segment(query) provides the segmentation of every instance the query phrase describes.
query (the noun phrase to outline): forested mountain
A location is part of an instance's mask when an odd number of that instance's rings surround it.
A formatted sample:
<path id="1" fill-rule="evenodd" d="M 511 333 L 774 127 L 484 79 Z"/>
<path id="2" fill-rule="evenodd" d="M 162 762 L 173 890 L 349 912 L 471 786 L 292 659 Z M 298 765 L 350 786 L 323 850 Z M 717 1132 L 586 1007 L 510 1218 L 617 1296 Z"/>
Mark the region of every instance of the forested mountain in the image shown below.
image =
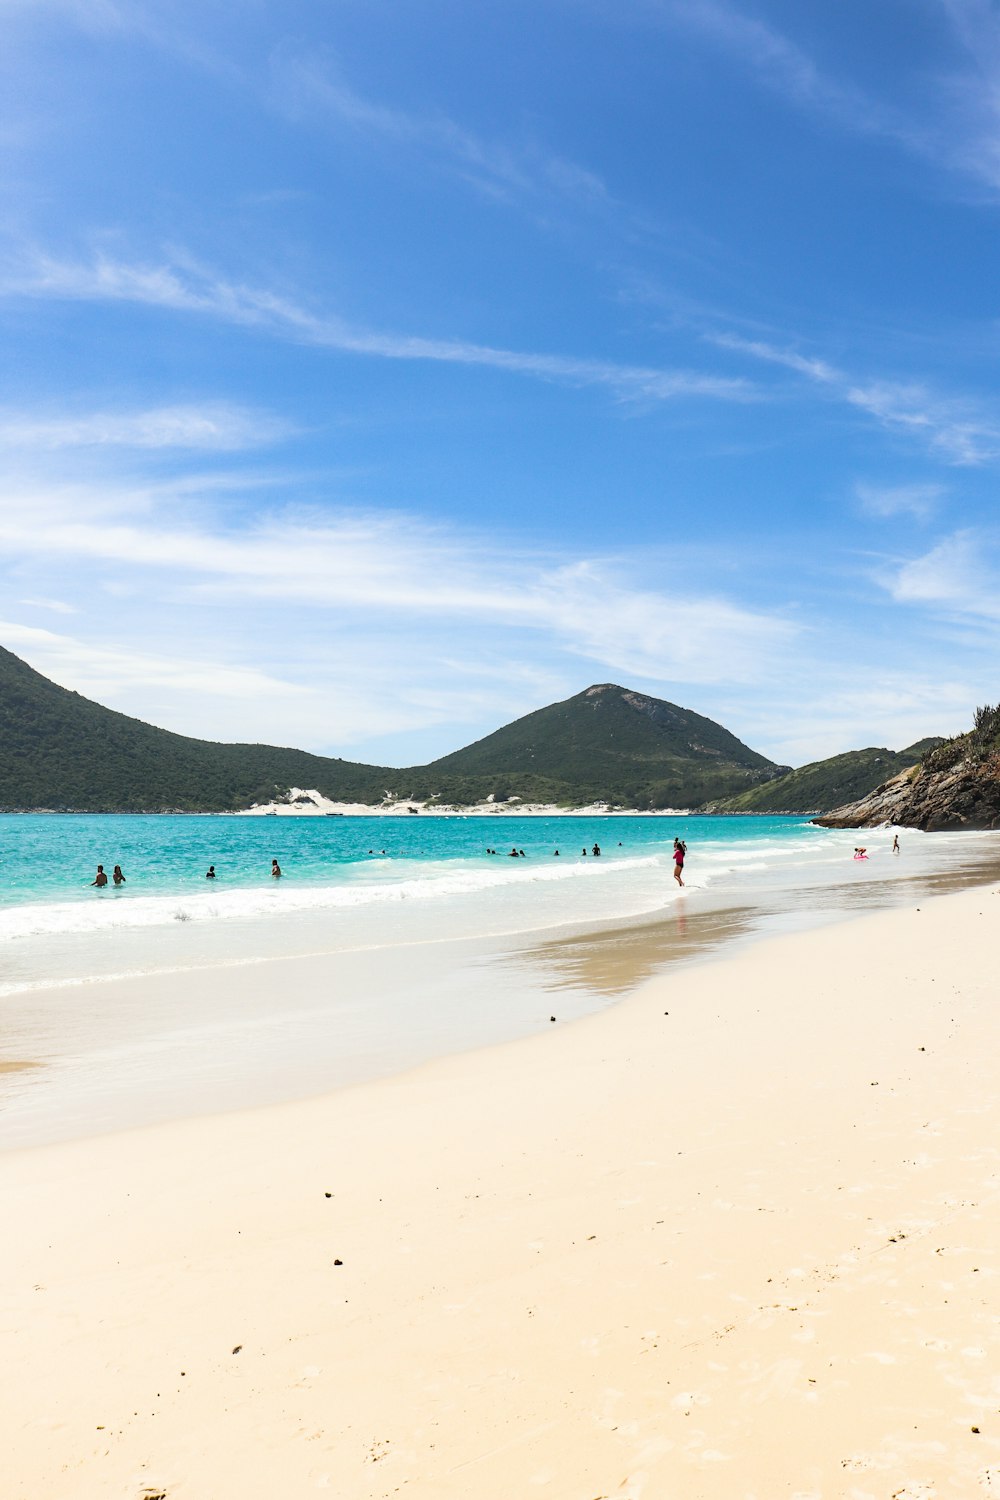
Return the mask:
<path id="1" fill-rule="evenodd" d="M 939 738 L 927 738 L 899 752 L 881 748 L 870 748 L 845 753 L 792 770 L 774 780 L 713 805 L 713 811 L 740 813 L 825 813 L 836 807 L 864 796 L 887 779 L 921 762 L 928 753 L 945 742 Z"/>
<path id="2" fill-rule="evenodd" d="M 267 800 L 295 785 L 318 789 L 331 797 L 378 801 L 393 771 L 262 745 L 223 744 L 181 736 L 108 709 L 51 682 L 13 654 L 0 647 L 0 808 L 7 810 L 49 809 L 83 811 L 225 811 Z"/>
<path id="3" fill-rule="evenodd" d="M 399 769 L 373 766 L 266 745 L 217 743 L 177 735 L 101 706 L 51 682 L 14 655 L 0 647 L 0 809 L 98 811 L 229 811 L 285 796 L 291 786 L 314 789 L 331 799 L 377 805 L 388 797 L 467 805 L 494 797 L 580 805 L 595 801 L 640 808 L 692 807 L 777 776 L 783 769 L 751 750 L 721 726 L 684 708 L 610 684 L 597 685 L 563 702 L 529 714 L 480 741 L 427 766 Z"/>
<path id="4" fill-rule="evenodd" d="M 600 800 L 639 809 L 669 806 L 690 808 L 779 775 L 784 769 L 752 750 L 716 722 L 674 704 L 611 684 L 601 684 L 520 718 L 483 739 L 424 768 L 414 786 L 421 793 L 440 793 L 442 800 L 475 800 L 473 788 L 489 785 L 495 796 L 517 796 L 539 800 L 566 801 L 565 789 L 572 788 L 572 800 L 579 804 Z"/>

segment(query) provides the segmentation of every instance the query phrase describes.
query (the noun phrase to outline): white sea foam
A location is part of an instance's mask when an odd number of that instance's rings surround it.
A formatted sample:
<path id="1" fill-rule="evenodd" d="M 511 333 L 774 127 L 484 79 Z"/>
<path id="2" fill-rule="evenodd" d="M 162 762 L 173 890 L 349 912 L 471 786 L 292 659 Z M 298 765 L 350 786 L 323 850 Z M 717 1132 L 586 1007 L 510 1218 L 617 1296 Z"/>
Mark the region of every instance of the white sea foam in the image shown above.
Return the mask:
<path id="1" fill-rule="evenodd" d="M 365 866 L 366 880 L 332 885 L 297 885 L 287 878 L 270 886 L 193 892 L 189 895 L 136 896 L 108 891 L 71 902 L 23 905 L 0 910 L 0 940 L 57 933 L 80 934 L 123 928 L 155 927 L 174 922 L 256 919 L 300 912 L 342 910 L 408 900 L 431 901 L 472 895 L 496 889 L 615 877 L 624 878 L 636 870 L 664 868 L 661 857 L 653 856 L 575 863 L 568 858 L 561 864 L 531 865 L 526 862 L 485 868 L 467 865 L 425 866 L 421 873 L 405 879 L 384 879 L 392 861 L 375 861 Z M 370 878 L 373 871 L 383 879 Z"/>

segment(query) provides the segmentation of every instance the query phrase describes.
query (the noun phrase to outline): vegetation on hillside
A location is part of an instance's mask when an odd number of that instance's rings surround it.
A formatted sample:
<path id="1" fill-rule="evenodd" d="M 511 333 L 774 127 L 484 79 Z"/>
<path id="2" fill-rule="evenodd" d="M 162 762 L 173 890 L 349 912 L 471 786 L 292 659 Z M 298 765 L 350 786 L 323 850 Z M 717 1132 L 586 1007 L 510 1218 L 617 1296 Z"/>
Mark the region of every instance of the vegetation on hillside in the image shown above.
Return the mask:
<path id="1" fill-rule="evenodd" d="M 861 798 L 835 808 L 816 821 L 830 827 L 871 827 L 890 822 L 927 831 L 950 829 L 994 829 L 1000 826 L 1000 705 L 977 708 L 972 731 L 938 744 L 909 775 L 898 775 Z"/>
<path id="2" fill-rule="evenodd" d="M 427 766 L 396 770 L 265 745 L 219 744 L 178 735 L 102 707 L 49 681 L 14 655 L 0 648 L 0 810 L 144 811 L 229 811 L 286 796 L 291 786 L 314 788 L 329 799 L 377 805 L 387 797 L 461 805 L 514 799 L 569 805 L 603 802 L 624 808 L 691 807 L 744 789 L 781 771 L 715 722 L 669 703 L 605 684 L 528 715 L 479 742 Z"/>
<path id="3" fill-rule="evenodd" d="M 920 762 L 930 752 L 945 742 L 931 737 L 898 752 L 874 747 L 845 753 L 795 769 L 772 781 L 715 804 L 712 810 L 735 813 L 823 813 L 859 799 L 890 778 Z"/>
<path id="4" fill-rule="evenodd" d="M 931 773 L 947 770 L 965 761 L 972 765 L 983 765 L 1000 756 L 1000 704 L 993 706 L 985 705 L 975 710 L 973 730 L 947 741 L 939 742 L 938 747 L 924 760 L 924 770 Z"/>
<path id="5" fill-rule="evenodd" d="M 258 745 L 228 745 L 192 739 L 154 727 L 98 705 L 49 681 L 12 654 L 0 648 L 0 807 L 5 810 L 146 811 L 226 811 L 285 794 L 292 785 L 315 787 L 330 796 L 378 801 L 392 771 L 311 755 L 302 751 Z"/>
<path id="6" fill-rule="evenodd" d="M 722 726 L 680 706 L 610 684 L 601 684 L 521 718 L 468 747 L 437 760 L 428 767 L 409 772 L 414 797 L 437 793 L 441 801 L 479 800 L 470 796 L 474 788 L 488 787 L 498 797 L 581 804 L 597 801 L 633 808 L 696 807 L 710 799 L 725 796 L 779 774 L 782 769 L 741 742 Z"/>

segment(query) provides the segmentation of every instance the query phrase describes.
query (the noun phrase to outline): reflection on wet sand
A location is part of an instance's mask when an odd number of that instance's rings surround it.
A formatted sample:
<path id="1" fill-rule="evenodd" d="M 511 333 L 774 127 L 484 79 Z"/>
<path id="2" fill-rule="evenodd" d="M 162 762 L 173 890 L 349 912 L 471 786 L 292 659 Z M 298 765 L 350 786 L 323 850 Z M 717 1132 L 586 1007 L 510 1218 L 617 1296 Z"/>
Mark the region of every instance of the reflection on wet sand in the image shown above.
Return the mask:
<path id="1" fill-rule="evenodd" d="M 759 900 L 704 910 L 693 909 L 700 898 L 696 892 L 683 896 L 653 917 L 638 921 L 624 921 L 594 932 L 552 939 L 520 952 L 517 958 L 541 969 L 546 989 L 579 988 L 610 996 L 620 995 L 671 965 L 707 957 L 731 943 L 793 927 L 809 927 L 862 912 L 884 910 L 934 896 L 1000 881 L 1000 859 L 992 848 L 979 857 L 970 857 L 961 866 L 937 873 L 789 889 L 762 894 Z"/>

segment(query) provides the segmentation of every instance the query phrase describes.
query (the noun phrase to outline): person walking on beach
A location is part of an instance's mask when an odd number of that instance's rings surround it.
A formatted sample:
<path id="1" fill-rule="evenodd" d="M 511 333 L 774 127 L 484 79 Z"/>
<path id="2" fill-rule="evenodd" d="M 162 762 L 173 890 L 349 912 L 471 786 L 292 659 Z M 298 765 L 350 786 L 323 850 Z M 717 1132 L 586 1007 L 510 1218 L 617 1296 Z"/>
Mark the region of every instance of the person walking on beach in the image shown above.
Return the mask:
<path id="1" fill-rule="evenodd" d="M 105 887 L 108 883 L 108 878 L 105 872 L 102 864 L 98 864 L 97 868 L 96 879 L 90 884 L 99 888 Z"/>
<path id="2" fill-rule="evenodd" d="M 120 865 L 116 864 L 113 870 L 113 882 L 116 888 L 126 882 L 126 878 L 121 869 Z"/>
<path id="3" fill-rule="evenodd" d="M 685 884 L 682 875 L 686 853 L 686 844 L 677 838 L 675 838 L 674 843 L 673 855 L 674 865 L 674 879 L 682 888 Z"/>
<path id="4" fill-rule="evenodd" d="M 272 858 L 271 876 L 276 879 L 282 877 L 282 871 L 276 858 Z"/>
<path id="5" fill-rule="evenodd" d="M 899 838 L 898 834 L 894 834 L 892 849 L 892 853 L 897 856 L 900 852 Z"/>

